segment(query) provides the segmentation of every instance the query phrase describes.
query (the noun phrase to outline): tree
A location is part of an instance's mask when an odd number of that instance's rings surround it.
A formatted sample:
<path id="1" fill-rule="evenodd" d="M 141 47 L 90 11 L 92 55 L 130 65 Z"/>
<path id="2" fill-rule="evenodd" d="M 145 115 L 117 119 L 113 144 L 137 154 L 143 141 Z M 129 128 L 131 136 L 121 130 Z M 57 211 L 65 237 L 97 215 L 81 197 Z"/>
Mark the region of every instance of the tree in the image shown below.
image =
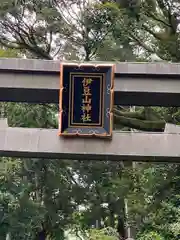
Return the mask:
<path id="1" fill-rule="evenodd" d="M 0 38 L 0 42 L 6 47 L 19 49 L 23 52 L 28 53 L 28 55 L 40 58 L 49 59 L 56 57 L 62 58 L 60 52 L 67 50 L 73 51 L 73 56 L 77 59 L 83 59 L 86 61 L 99 59 L 104 56 L 99 52 L 102 52 L 103 45 L 108 44 L 108 39 L 112 39 L 112 36 L 116 34 L 116 39 L 120 36 L 121 40 L 116 41 L 115 51 L 119 46 L 122 50 L 125 47 L 127 53 L 121 56 L 123 60 L 134 59 L 134 54 L 131 46 L 132 40 L 124 34 L 126 23 L 125 19 L 119 16 L 119 12 L 118 7 L 110 3 L 104 5 L 97 2 L 89 4 L 89 1 L 53 1 L 45 0 L 42 6 L 42 1 L 17 1 L 15 5 L 12 4 L 12 0 L 3 2 L 0 12 L 1 21 L 0 22 L 1 27 Z M 129 128 L 133 127 L 141 130 L 152 131 L 156 130 L 163 131 L 164 127 L 164 122 L 154 117 L 149 118 L 148 114 L 137 117 L 136 113 L 132 118 L 133 112 L 129 118 L 126 114 L 115 109 L 115 124 L 121 125 Z M 67 54 L 62 54 L 68 59 L 72 57 Z M 123 31 L 116 33 L 121 26 Z M 120 24 L 118 30 L 117 27 L 117 22 Z M 108 49 L 112 49 L 111 44 Z M 81 9 L 76 11 L 73 9 Z M 116 20 L 120 18 L 120 22 Z"/>
<path id="2" fill-rule="evenodd" d="M 120 216 L 124 220 L 124 198 L 129 198 L 130 220 L 136 232 L 142 235 L 153 231 L 160 232 L 161 236 L 175 236 L 175 234 L 161 226 L 161 233 L 159 227 L 159 218 L 170 225 L 178 223 L 178 217 L 177 210 L 172 223 L 168 221 L 163 212 L 166 208 L 161 203 L 168 203 L 168 218 L 171 206 L 177 204 L 178 199 L 173 199 L 173 203 L 166 199 L 169 193 L 171 198 L 178 189 L 179 181 L 177 177 L 179 173 L 178 166 L 176 165 L 158 167 L 153 165 L 139 164 L 133 170 L 131 164 L 115 163 L 105 161 L 101 162 L 78 162 L 37 159 L 27 159 L 19 162 L 15 160 L 17 168 L 10 171 L 12 186 L 6 185 L 6 181 L 1 183 L 5 193 L 9 196 L 16 196 L 16 192 L 11 194 L 14 185 L 18 184 L 18 194 L 22 193 L 24 184 L 30 193 L 27 198 L 24 209 L 28 208 L 28 214 L 18 215 L 19 211 L 22 207 L 20 199 L 16 198 L 17 209 L 6 214 L 10 228 L 3 227 L 2 237 L 10 233 L 13 239 L 19 239 L 24 237 L 19 233 L 27 233 L 30 239 L 39 238 L 63 239 L 65 230 L 70 226 L 80 227 L 81 230 L 88 229 L 97 224 L 98 229 L 110 226 L 116 228 Z M 1 25 L 0 40 L 4 47 L 14 48 L 29 57 L 51 59 L 55 57 L 63 59 L 80 60 L 103 60 L 107 54 L 105 50 L 107 45 L 111 53 L 107 60 L 129 60 L 135 58 L 139 49 L 143 49 L 140 59 L 150 59 L 152 53 L 161 56 L 166 54 L 162 52 L 159 40 L 154 38 L 145 28 L 143 24 L 150 26 L 157 23 L 148 15 L 148 9 L 144 2 L 141 2 L 139 16 L 128 7 L 118 3 L 99 3 L 88 5 L 82 5 L 83 1 L 18 1 L 13 5 L 13 1 L 3 1 L 1 8 Z M 133 128 L 149 131 L 164 131 L 165 122 L 171 117 L 170 121 L 179 122 L 179 110 L 174 108 L 160 110 L 159 108 L 144 108 L 136 107 L 136 112 L 130 112 L 128 107 L 115 106 L 114 110 L 115 116 L 114 120 L 116 129 Z M 57 106 L 48 104 L 38 105 L 18 104 L 10 103 L 5 105 L 5 112 L 10 126 L 33 127 L 57 127 L 57 121 L 55 116 L 58 110 Z M 24 216 L 30 216 L 38 226 L 23 224 Z M 4 199 L 13 204 L 12 197 L 4 198 L 0 204 L 4 204 Z M 74 11 L 74 4 L 78 5 L 80 11 Z M 118 50 L 122 53 L 119 57 L 113 53 Z M 79 211 L 80 206 L 86 206 L 85 211 Z M 2 205 L 3 211 L 7 209 L 6 205 Z M 38 212 L 38 220 L 33 212 Z M 142 17 L 152 19 L 144 21 Z M 118 47 L 127 50 L 121 52 Z M 30 16 L 34 16 L 33 22 L 31 21 Z M 159 207 L 159 216 L 156 214 Z M 152 225 L 154 221 L 156 226 Z"/>
<path id="3" fill-rule="evenodd" d="M 123 30 L 125 35 L 129 37 L 129 41 L 136 43 L 136 47 L 140 47 L 146 53 L 154 56 L 155 55 L 160 59 L 167 61 L 178 62 L 179 60 L 179 35 L 178 31 L 179 21 L 179 17 L 180 13 L 179 8 L 180 6 L 179 1 L 175 0 L 149 0 L 145 1 L 137 0 L 130 0 L 132 1 L 106 1 L 105 5 L 111 6 L 112 10 L 111 13 L 116 12 L 114 16 L 116 19 L 118 14 L 119 16 L 118 21 L 116 21 L 117 25 L 115 35 L 121 33 L 122 29 L 120 28 L 118 29 L 118 24 L 121 28 L 120 22 L 124 21 L 124 26 Z M 133 15 L 129 13 L 133 11 Z M 111 2 L 111 4 L 107 3 Z"/>
<path id="4" fill-rule="evenodd" d="M 34 199 L 32 200 L 29 196 L 32 190 L 32 185 L 24 178 L 22 178 L 21 173 L 22 162 L 18 159 L 15 160 L 11 159 L 3 158 L 0 162 L 1 169 L 0 174 L 1 183 L 0 214 L 0 235 L 2 239 L 6 239 L 7 234 L 14 239 L 32 239 L 33 235 L 35 238 L 35 230 L 41 227 L 41 222 L 46 211 L 44 207 L 38 201 Z"/>
<path id="5" fill-rule="evenodd" d="M 41 1 L 16 1 L 16 5 L 13 0 L 3 1 L 0 10 L 0 19 L 1 17 L 0 26 L 1 24 L 0 40 L 3 45 L 10 48 L 14 48 L 22 50 L 31 54 L 35 57 L 47 59 L 51 59 L 57 56 L 61 56 L 61 52 L 72 46 L 72 50 L 75 50 L 78 56 L 85 54 L 84 58 L 86 61 L 90 60 L 90 57 L 94 55 L 99 44 L 104 38 L 112 27 L 111 21 L 107 21 L 106 14 L 96 7 L 96 5 L 85 0 L 83 1 L 79 0 L 73 1 L 51 1 L 47 0 Z M 81 52 L 77 51 L 80 47 Z"/>

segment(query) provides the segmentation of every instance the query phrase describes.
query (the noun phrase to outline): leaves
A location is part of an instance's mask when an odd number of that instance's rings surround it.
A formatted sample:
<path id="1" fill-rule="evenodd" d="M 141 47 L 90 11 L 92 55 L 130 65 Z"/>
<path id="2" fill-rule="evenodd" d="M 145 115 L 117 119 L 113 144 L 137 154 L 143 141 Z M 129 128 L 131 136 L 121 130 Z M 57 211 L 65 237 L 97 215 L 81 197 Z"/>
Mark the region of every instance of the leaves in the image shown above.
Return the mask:
<path id="1" fill-rule="evenodd" d="M 133 236 L 138 239 L 175 240 L 179 233 L 179 196 L 180 170 L 177 164 L 164 164 L 120 162 L 100 161 L 82 161 L 39 159 L 23 159 L 1 158 L 0 168 L 0 237 L 4 240 L 8 234 L 14 240 L 18 239 L 34 240 L 43 235 L 49 240 L 64 239 L 67 231 L 82 235 L 86 239 L 99 240 L 117 240 L 126 228 L 125 223 L 129 223 Z M 113 1 L 93 2 L 77 0 L 73 1 L 15 1 L 2 1 L 0 8 L 0 41 L 3 47 L 0 51 L 0 57 L 20 57 L 23 53 L 28 57 L 48 59 L 56 58 L 68 60 L 133 61 L 152 61 L 154 54 L 160 59 L 165 59 L 169 61 L 179 61 L 179 48 L 178 15 L 175 19 L 175 13 L 179 15 L 179 3 L 175 1 L 163 1 L 155 0 L 139 1 L 133 6 L 129 6 L 127 1 L 122 1 L 118 4 Z M 114 111 L 115 116 L 114 121 L 116 129 L 126 130 L 132 128 L 149 131 L 163 131 L 165 122 L 171 122 L 179 124 L 179 108 L 136 107 L 133 113 L 130 107 L 115 106 Z M 37 105 L 33 104 L 1 103 L 0 109 L 8 119 L 9 126 L 19 127 L 58 128 L 58 106 L 50 104 Z"/>

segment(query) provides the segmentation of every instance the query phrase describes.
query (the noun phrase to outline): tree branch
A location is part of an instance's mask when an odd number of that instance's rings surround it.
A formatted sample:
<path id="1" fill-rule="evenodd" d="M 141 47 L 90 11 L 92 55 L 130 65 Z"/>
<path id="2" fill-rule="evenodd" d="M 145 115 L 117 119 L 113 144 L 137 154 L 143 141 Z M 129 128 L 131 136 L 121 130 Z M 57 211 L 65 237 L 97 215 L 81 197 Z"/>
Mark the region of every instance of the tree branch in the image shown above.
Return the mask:
<path id="1" fill-rule="evenodd" d="M 146 14 L 149 18 L 150 17 L 156 21 L 159 22 L 168 27 L 170 27 L 172 26 L 163 20 L 158 18 L 153 14 L 151 12 L 147 12 Z"/>
<path id="2" fill-rule="evenodd" d="M 161 34 L 157 33 L 153 31 L 147 26 L 144 24 L 142 26 L 144 29 L 146 31 L 156 38 L 156 39 L 160 40 L 164 40 Z"/>
<path id="3" fill-rule="evenodd" d="M 146 119 L 145 114 L 144 108 L 143 110 L 141 110 L 133 112 L 122 111 L 118 110 L 115 106 L 113 110 L 114 112 L 114 114 L 118 116 L 122 116 L 130 118 L 135 118 L 139 119 L 144 120 Z"/>
<path id="4" fill-rule="evenodd" d="M 129 33 L 130 37 L 138 43 L 139 45 L 140 46 L 146 50 L 150 53 L 154 54 L 155 52 L 153 49 L 146 44 L 133 34 L 131 33 Z"/>
<path id="5" fill-rule="evenodd" d="M 165 121 L 163 120 L 156 121 L 142 120 L 120 116 L 114 115 L 114 123 L 118 125 L 119 124 L 132 128 L 144 131 L 156 131 L 160 132 L 164 131 L 165 125 Z"/>

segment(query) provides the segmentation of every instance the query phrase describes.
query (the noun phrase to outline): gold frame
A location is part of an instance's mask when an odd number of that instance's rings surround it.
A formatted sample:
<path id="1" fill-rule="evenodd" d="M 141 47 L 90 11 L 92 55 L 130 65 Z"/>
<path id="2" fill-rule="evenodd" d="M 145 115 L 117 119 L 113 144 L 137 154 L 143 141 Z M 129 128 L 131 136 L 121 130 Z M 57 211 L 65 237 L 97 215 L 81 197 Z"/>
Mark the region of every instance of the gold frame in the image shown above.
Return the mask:
<path id="1" fill-rule="evenodd" d="M 98 124 L 94 123 L 85 124 L 88 126 L 80 126 L 84 124 L 82 123 L 78 123 L 76 124 L 80 124 L 75 126 L 75 127 L 88 128 L 95 125 L 96 126 L 103 127 L 104 121 L 104 112 L 103 112 L 98 116 L 101 116 L 102 120 L 102 122 L 99 118 L 99 122 Z M 84 73 L 79 74 L 78 72 L 76 75 L 74 73 L 70 73 L 70 93 L 71 91 L 72 83 L 73 79 L 71 79 L 71 75 L 73 75 L 74 74 L 75 76 L 72 77 L 76 77 L 82 75 L 86 76 L 86 74 L 87 74 L 88 77 L 91 77 L 90 72 L 88 75 L 88 73 L 84 74 Z M 73 119 L 73 111 L 71 111 L 72 113 L 70 113 L 70 109 L 69 110 L 69 117 L 68 119 L 69 127 L 74 127 L 71 125 L 73 125 L 72 121 Z M 105 88 L 103 81 L 103 80 L 102 76 L 99 76 L 94 74 L 95 76 L 92 75 L 94 77 L 98 77 L 100 80 L 100 91 Z M 104 96 L 101 96 L 100 94 L 100 110 L 102 109 L 101 104 L 103 104 L 103 109 L 104 107 Z M 73 89 L 70 99 L 69 103 L 71 102 L 73 106 L 73 103 L 74 89 Z M 106 74 L 102 74 L 100 75 L 104 75 Z M 73 110 L 72 108 L 71 110 Z M 71 118 L 71 122 L 70 120 Z M 100 93 L 101 95 L 101 92 Z"/>

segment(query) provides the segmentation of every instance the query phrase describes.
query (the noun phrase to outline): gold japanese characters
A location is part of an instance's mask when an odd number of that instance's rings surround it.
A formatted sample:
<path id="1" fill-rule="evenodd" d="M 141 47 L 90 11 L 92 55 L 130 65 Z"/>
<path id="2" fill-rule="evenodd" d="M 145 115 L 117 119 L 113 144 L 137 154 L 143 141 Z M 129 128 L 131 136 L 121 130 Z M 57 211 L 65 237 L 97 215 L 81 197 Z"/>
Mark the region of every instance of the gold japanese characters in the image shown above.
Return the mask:
<path id="1" fill-rule="evenodd" d="M 91 88 L 91 84 L 93 80 L 90 78 L 84 78 L 82 82 L 83 86 L 82 103 L 82 107 L 81 107 L 83 114 L 81 115 L 81 119 L 84 123 L 89 122 L 93 121 L 92 120 L 91 116 L 92 106 L 92 97 Z"/>

